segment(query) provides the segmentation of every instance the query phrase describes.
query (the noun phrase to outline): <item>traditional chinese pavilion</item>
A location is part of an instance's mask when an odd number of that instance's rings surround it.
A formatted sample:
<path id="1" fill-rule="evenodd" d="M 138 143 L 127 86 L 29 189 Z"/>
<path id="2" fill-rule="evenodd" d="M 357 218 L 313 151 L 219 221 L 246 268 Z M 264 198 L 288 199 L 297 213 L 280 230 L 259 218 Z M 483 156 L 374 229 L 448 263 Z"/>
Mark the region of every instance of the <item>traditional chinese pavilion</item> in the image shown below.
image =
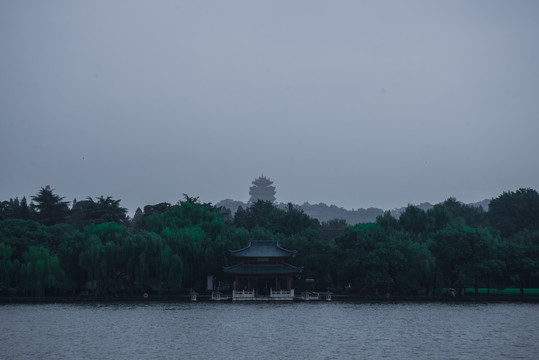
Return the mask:
<path id="1" fill-rule="evenodd" d="M 268 178 L 267 178 L 262 175 L 256 179 L 252 182 L 253 186 L 251 186 L 249 190 L 250 198 L 249 202 L 254 203 L 259 200 L 273 202 L 276 200 L 275 196 L 276 192 L 274 186 L 272 186 L 273 182 Z"/>
<path id="2" fill-rule="evenodd" d="M 233 291 L 233 300 L 290 300 L 294 299 L 293 278 L 302 271 L 304 267 L 298 267 L 288 264 L 286 261 L 295 257 L 297 251 L 289 250 L 282 248 L 276 240 L 258 240 L 251 241 L 247 247 L 237 250 L 231 250 L 230 254 L 242 261 L 235 265 L 224 268 L 224 272 L 235 275 L 235 287 Z"/>

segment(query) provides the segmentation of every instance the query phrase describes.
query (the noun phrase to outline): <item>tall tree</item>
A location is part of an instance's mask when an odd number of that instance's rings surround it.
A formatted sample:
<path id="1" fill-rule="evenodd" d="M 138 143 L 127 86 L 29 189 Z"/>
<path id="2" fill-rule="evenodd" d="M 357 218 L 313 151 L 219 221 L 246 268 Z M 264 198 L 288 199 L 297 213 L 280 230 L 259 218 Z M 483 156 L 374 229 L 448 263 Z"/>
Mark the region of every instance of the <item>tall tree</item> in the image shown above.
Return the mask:
<path id="1" fill-rule="evenodd" d="M 520 294 L 524 296 L 524 287 L 537 287 L 539 278 L 539 231 L 533 232 L 524 230 L 509 239 L 505 239 L 501 247 L 502 248 L 501 255 L 507 268 L 505 274 L 508 278 L 509 283 L 517 285 L 520 289 Z"/>
<path id="2" fill-rule="evenodd" d="M 447 285 L 452 288 L 456 286 L 473 285 L 477 289 L 480 283 L 487 285 L 492 277 L 500 271 L 500 267 L 504 265 L 498 259 L 498 249 L 499 245 L 497 240 L 486 228 L 473 228 L 468 226 L 461 219 L 460 223 L 449 225 L 445 228 L 433 234 L 430 249 L 437 260 L 437 266 Z"/>
<path id="3" fill-rule="evenodd" d="M 32 209 L 28 206 L 26 198 L 24 196 L 20 202 L 17 196 L 15 199 L 11 199 L 8 201 L 4 201 L 0 202 L 0 219 L 22 219 L 26 220 L 32 218 Z"/>
<path id="4" fill-rule="evenodd" d="M 388 229 L 393 229 L 398 230 L 400 227 L 399 222 L 396 218 L 392 216 L 390 211 L 385 211 L 383 214 L 376 217 L 376 223 L 382 228 L 387 230 Z"/>
<path id="5" fill-rule="evenodd" d="M 90 197 L 87 198 L 91 203 L 91 213 L 90 215 L 95 222 L 96 223 L 113 222 L 120 223 L 124 223 L 127 219 L 127 209 L 120 206 L 120 200 L 115 200 L 110 196 L 105 197 L 101 196 L 95 201 Z"/>
<path id="6" fill-rule="evenodd" d="M 428 225 L 428 217 L 425 211 L 413 205 L 409 205 L 401 215 L 398 222 L 401 228 L 409 232 L 416 233 L 416 234 L 426 232 Z"/>
<path id="7" fill-rule="evenodd" d="M 48 186 L 40 189 L 37 195 L 31 197 L 32 201 L 36 202 L 37 218 L 39 222 L 46 225 L 50 225 L 65 222 L 68 214 L 69 213 L 68 202 L 62 200 L 65 198 L 53 193 L 54 189 L 52 189 Z"/>
<path id="8" fill-rule="evenodd" d="M 491 225 L 499 230 L 504 237 L 509 237 L 525 229 L 532 231 L 539 230 L 539 194 L 536 190 L 527 188 L 522 188 L 514 192 L 505 192 L 501 195 L 490 202 L 487 216 Z"/>
<path id="9" fill-rule="evenodd" d="M 474 227 L 484 225 L 485 215 L 483 208 L 465 204 L 456 200 L 453 196 L 444 201 L 441 205 L 447 209 L 453 218 L 463 218 L 467 225 Z"/>
<path id="10" fill-rule="evenodd" d="M 71 211 L 71 219 L 73 223 L 82 227 L 91 224 L 99 224 L 109 222 L 115 222 L 121 224 L 127 223 L 127 209 L 120 206 L 120 200 L 115 200 L 110 196 L 105 197 L 101 196 L 95 200 L 91 197 L 89 197 L 85 200 L 74 202 Z"/>
<path id="11" fill-rule="evenodd" d="M 409 233 L 399 231 L 383 229 L 379 224 L 359 224 L 352 228 L 348 228 L 343 235 L 336 239 L 337 253 L 340 264 L 342 285 L 377 293 L 389 293 L 393 292 L 406 293 L 415 293 L 422 287 L 427 288 L 431 282 L 434 266 L 434 259 L 426 245 L 413 242 Z"/>

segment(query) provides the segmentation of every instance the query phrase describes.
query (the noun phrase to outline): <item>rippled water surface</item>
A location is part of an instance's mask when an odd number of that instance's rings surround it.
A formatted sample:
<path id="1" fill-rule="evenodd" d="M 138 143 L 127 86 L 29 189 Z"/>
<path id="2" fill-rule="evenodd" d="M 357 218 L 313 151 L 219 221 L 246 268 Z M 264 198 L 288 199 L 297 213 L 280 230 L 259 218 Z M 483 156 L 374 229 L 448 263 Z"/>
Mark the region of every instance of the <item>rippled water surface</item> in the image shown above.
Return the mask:
<path id="1" fill-rule="evenodd" d="M 312 303 L 188 303 L 114 304 L 0 305 L 0 358 L 5 359 L 284 359 L 421 359 L 536 359 L 539 353 L 539 304 L 468 304 L 460 305 L 432 303 L 372 304 L 331 302 Z"/>

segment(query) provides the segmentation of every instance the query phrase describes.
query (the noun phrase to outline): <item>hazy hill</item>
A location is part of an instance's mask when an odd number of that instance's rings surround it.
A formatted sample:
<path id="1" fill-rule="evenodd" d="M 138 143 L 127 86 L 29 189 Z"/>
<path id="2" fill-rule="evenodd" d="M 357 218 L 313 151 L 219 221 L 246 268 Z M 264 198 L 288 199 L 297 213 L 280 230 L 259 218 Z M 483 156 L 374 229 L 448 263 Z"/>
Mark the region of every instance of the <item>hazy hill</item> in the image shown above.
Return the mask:
<path id="1" fill-rule="evenodd" d="M 334 219 L 344 219 L 347 223 L 351 225 L 359 223 L 374 222 L 377 216 L 382 215 L 383 211 L 382 209 L 374 208 L 350 210 L 332 205 L 327 205 L 323 203 L 315 204 L 304 203 L 303 205 L 297 206 L 300 208 L 308 215 L 322 222 Z"/>
<path id="2" fill-rule="evenodd" d="M 307 202 L 301 205 L 294 204 L 294 206 L 303 210 L 308 215 L 319 220 L 321 222 L 337 219 L 344 219 L 350 225 L 354 225 L 360 223 L 374 222 L 377 216 L 382 215 L 384 210 L 372 207 L 367 209 L 362 208 L 355 210 L 349 210 L 342 207 L 338 207 L 334 205 L 328 205 L 323 203 L 315 204 L 310 204 Z M 245 209 L 248 205 L 248 203 L 230 199 L 225 199 L 215 204 L 215 206 L 229 208 L 233 216 L 240 205 Z M 479 202 L 468 204 L 474 206 L 481 207 L 487 212 L 490 200 L 486 199 Z M 401 207 L 389 211 L 397 219 L 407 207 Z M 434 206 L 426 201 L 416 206 L 425 211 L 430 209 Z M 284 209 L 288 206 L 284 203 L 279 203 L 275 206 Z"/>

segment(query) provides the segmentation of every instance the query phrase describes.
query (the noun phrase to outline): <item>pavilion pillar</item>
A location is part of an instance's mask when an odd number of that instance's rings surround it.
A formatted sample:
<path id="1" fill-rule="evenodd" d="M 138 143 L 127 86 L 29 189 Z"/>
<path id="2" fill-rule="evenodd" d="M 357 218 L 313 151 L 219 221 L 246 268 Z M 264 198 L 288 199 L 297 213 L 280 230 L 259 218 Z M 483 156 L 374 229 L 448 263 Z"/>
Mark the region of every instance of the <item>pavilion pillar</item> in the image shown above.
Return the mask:
<path id="1" fill-rule="evenodd" d="M 280 283 L 279 279 L 280 281 L 279 277 L 276 277 L 275 280 L 276 285 L 275 286 L 276 291 L 280 291 Z"/>
<path id="2" fill-rule="evenodd" d="M 291 277 L 289 276 L 287 276 L 287 291 L 290 291 L 291 289 Z"/>
<path id="3" fill-rule="evenodd" d="M 247 291 L 251 291 L 252 290 L 251 285 L 251 277 L 247 277 Z"/>

